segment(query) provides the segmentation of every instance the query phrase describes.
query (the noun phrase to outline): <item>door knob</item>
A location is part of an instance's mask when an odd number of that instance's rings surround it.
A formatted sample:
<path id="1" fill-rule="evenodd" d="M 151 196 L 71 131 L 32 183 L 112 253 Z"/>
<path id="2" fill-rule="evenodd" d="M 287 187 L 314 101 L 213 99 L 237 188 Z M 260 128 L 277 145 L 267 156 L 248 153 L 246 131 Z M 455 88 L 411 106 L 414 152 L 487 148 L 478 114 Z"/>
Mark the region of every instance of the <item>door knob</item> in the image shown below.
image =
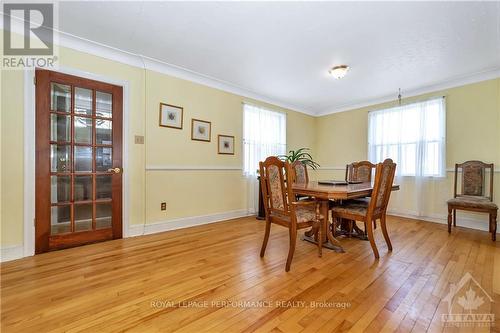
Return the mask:
<path id="1" fill-rule="evenodd" d="M 112 172 L 116 174 L 120 173 L 122 171 L 121 168 L 117 167 L 113 168 L 111 168 L 106 171 L 111 172 Z"/>

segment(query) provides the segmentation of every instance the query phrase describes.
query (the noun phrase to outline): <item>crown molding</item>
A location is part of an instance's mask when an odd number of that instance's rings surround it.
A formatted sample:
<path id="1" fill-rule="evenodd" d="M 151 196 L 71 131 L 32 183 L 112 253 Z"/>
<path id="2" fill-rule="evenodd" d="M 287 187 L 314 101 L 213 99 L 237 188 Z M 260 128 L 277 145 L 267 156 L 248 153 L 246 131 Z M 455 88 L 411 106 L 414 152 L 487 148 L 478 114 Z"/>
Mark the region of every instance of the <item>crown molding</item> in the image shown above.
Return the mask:
<path id="1" fill-rule="evenodd" d="M 139 54 L 133 53 L 63 32 L 59 32 L 59 42 L 61 46 L 73 49 L 136 67 L 149 70 L 171 76 L 192 82 L 252 99 L 306 114 L 311 115 L 315 115 L 315 113 L 302 107 L 295 105 L 263 95 L 232 83 L 215 78 L 178 66 L 156 59 Z"/>
<path id="2" fill-rule="evenodd" d="M 483 71 L 474 74 L 461 76 L 434 84 L 411 90 L 405 92 L 405 98 L 414 97 L 420 95 L 437 92 L 443 90 L 492 79 L 500 78 L 500 68 L 494 68 Z M 316 113 L 315 116 L 319 117 L 341 112 L 350 111 L 360 108 L 372 106 L 379 104 L 395 101 L 394 95 L 387 96 L 386 96 L 353 103 L 346 104 L 335 107 L 329 108 L 323 111 Z"/>
<path id="3" fill-rule="evenodd" d="M 396 101 L 393 94 L 332 107 L 319 111 L 309 109 L 269 97 L 233 83 L 222 80 L 153 58 L 130 52 L 54 29 L 56 37 L 54 41 L 57 45 L 115 61 L 128 65 L 157 72 L 241 96 L 316 117 L 363 108 L 389 102 Z M 457 77 L 437 83 L 410 90 L 405 92 L 405 98 L 426 94 L 500 77 L 500 68 L 492 68 L 476 73 Z M 11 28 L 13 32 L 22 34 L 24 29 L 20 19 L 14 18 Z M 3 22 L 3 15 L 0 15 L 0 22 Z"/>
<path id="4" fill-rule="evenodd" d="M 57 45 L 115 61 L 128 65 L 157 72 L 227 92 L 294 111 L 314 116 L 314 112 L 303 107 L 275 99 L 230 82 L 222 80 L 153 58 L 130 52 L 101 43 L 74 35 L 57 29 L 53 29 L 55 38 L 54 43 Z M 11 31 L 20 34 L 24 33 L 23 20 L 16 17 L 12 17 Z M 3 15 L 1 15 L 0 21 L 3 21 Z"/>

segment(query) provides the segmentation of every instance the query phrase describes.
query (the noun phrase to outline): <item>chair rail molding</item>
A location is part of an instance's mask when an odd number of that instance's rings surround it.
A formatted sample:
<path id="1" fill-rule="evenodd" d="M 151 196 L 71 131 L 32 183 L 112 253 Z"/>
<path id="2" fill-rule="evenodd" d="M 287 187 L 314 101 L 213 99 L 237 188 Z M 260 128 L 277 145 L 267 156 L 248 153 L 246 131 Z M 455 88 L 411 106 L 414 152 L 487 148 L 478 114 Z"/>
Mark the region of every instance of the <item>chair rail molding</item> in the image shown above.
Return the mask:
<path id="1" fill-rule="evenodd" d="M 146 171 L 216 171 L 221 170 L 226 171 L 224 170 L 243 171 L 242 167 L 236 166 L 227 166 L 193 165 L 188 165 L 184 166 L 178 165 L 150 165 L 146 166 Z"/>

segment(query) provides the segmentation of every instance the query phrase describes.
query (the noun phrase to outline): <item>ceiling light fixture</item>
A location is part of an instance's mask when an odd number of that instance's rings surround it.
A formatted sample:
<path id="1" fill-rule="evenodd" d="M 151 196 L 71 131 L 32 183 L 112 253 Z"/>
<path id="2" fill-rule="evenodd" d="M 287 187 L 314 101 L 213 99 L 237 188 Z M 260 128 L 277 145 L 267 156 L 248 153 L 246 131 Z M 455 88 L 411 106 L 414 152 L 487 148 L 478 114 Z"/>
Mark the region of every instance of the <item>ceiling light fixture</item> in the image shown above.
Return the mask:
<path id="1" fill-rule="evenodd" d="M 333 76 L 334 78 L 339 79 L 343 78 L 346 74 L 349 71 L 350 67 L 346 65 L 340 65 L 334 67 L 329 70 L 329 74 Z"/>

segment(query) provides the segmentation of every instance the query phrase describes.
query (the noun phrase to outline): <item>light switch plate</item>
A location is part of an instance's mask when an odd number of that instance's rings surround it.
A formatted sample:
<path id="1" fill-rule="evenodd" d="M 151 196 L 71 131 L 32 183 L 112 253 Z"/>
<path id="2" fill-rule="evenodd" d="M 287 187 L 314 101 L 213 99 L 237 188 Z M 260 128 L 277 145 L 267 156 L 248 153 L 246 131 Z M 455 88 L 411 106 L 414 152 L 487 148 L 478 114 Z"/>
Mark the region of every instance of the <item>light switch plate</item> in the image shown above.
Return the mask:
<path id="1" fill-rule="evenodd" d="M 136 135 L 135 138 L 135 144 L 144 144 L 144 136 L 142 136 Z"/>

